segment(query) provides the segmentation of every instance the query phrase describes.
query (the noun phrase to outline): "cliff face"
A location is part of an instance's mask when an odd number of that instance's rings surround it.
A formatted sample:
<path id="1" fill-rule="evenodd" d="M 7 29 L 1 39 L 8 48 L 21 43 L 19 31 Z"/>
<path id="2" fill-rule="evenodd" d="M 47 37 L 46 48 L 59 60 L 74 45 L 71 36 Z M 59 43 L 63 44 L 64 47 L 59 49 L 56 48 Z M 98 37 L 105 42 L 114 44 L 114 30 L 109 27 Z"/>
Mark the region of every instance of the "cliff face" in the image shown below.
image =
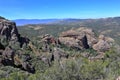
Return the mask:
<path id="1" fill-rule="evenodd" d="M 23 60 L 20 58 L 18 57 L 22 56 L 31 58 L 28 56 L 30 55 L 23 55 L 24 52 L 23 51 L 17 52 L 15 51 L 19 51 L 16 49 L 19 48 L 19 49 L 23 47 L 24 44 L 28 44 L 29 43 L 29 39 L 24 37 L 21 37 L 16 26 L 16 23 L 14 22 L 12 22 L 3 18 L 0 18 L 0 64 L 6 66 L 11 66 L 22 69 L 23 70 L 33 73 L 35 72 L 34 67 L 31 65 L 30 64 L 28 61 L 29 60 Z M 26 58 L 25 58 L 23 59 L 28 59 Z"/>
<path id="2" fill-rule="evenodd" d="M 7 21 L 9 20 L 2 20 L 4 19 L 0 20 L 0 35 L 2 36 L 6 36 L 4 37 L 8 40 L 19 40 L 19 36 L 18 31 L 16 27 L 16 24 L 13 22 Z"/>
<path id="3" fill-rule="evenodd" d="M 16 23 L 14 22 L 12 22 L 8 20 L 4 19 L 0 19 L 0 38 L 2 39 L 3 38 L 8 41 L 12 42 L 16 43 L 14 42 L 19 42 L 20 44 L 20 46 L 21 48 L 24 43 L 28 43 L 29 41 L 29 39 L 23 37 L 22 38 L 18 32 L 16 25 Z"/>

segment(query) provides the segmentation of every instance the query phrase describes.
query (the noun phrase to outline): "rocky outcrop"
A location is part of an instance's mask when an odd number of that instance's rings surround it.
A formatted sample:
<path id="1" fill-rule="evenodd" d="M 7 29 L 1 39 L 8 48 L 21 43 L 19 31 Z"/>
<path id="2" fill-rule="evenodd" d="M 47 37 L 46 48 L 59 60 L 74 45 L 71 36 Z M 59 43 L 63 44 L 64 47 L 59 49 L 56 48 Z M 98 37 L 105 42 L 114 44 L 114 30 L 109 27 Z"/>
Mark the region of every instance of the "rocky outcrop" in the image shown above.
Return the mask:
<path id="1" fill-rule="evenodd" d="M 41 37 L 41 41 L 46 43 L 49 44 L 57 45 L 58 44 L 58 40 L 53 37 L 52 35 L 46 34 L 42 36 Z"/>
<path id="2" fill-rule="evenodd" d="M 1 63 L 5 66 L 11 66 L 22 69 L 23 70 L 30 72 L 30 73 L 34 73 L 35 71 L 34 67 L 29 63 L 30 58 L 31 59 L 29 55 L 25 55 L 17 53 L 15 53 L 15 50 L 10 47 L 6 47 L 2 54 Z M 25 56 L 21 58 L 20 57 L 20 56 Z M 18 58 L 18 56 L 19 56 L 19 57 Z M 23 59 L 24 59 L 24 60 L 23 61 Z"/>
<path id="3" fill-rule="evenodd" d="M 87 37 L 83 32 L 78 32 L 74 30 L 70 30 L 62 33 L 61 34 L 59 38 L 60 43 L 61 43 L 67 46 L 72 48 L 83 49 L 88 49 L 89 47 L 87 40 L 88 42 Z"/>
<path id="4" fill-rule="evenodd" d="M 22 48 L 22 47 L 25 43 L 26 45 L 28 44 L 30 40 L 29 39 L 25 37 L 21 37 L 20 34 L 19 34 L 15 23 L 5 19 L 6 18 L 0 18 L 0 57 L 1 55 L 0 60 L 0 64 L 4 65 L 5 66 L 11 66 L 22 69 L 23 70 L 33 73 L 35 72 L 35 70 L 33 66 L 29 63 L 30 57 L 31 56 L 27 55 L 23 58 L 19 57 L 21 56 L 25 55 L 20 53 L 15 52 L 17 51 L 17 48 L 15 47 Z"/>
<path id="5" fill-rule="evenodd" d="M 95 44 L 97 43 L 97 38 L 95 33 L 92 29 L 84 27 L 80 27 L 82 28 L 78 28 L 77 31 L 84 33 L 86 35 L 89 47 L 90 46 L 91 47 Z"/>
<path id="6" fill-rule="evenodd" d="M 6 66 L 9 65 L 10 66 L 14 66 L 14 61 L 15 51 L 10 48 L 12 47 L 5 47 L 7 48 L 3 51 L 2 56 L 2 64 Z"/>
<path id="7" fill-rule="evenodd" d="M 46 34 L 42 36 L 41 37 L 40 45 L 41 43 L 42 47 L 41 48 L 43 52 L 51 52 L 52 51 L 51 47 L 52 46 L 54 46 L 58 47 L 60 44 L 59 40 L 52 36 L 53 35 Z M 51 45 L 51 46 L 50 46 L 50 45 Z"/>
<path id="8" fill-rule="evenodd" d="M 21 37 L 19 33 L 18 32 L 15 22 L 12 22 L 8 20 L 4 19 L 0 19 L 0 38 L 3 39 L 3 37 L 5 41 L 6 40 L 9 42 L 16 43 L 14 42 L 19 42 L 21 47 L 23 47 L 21 46 L 25 43 L 28 43 L 29 41 L 30 40 L 24 37 Z M 14 44 L 13 43 L 13 45 L 14 45 Z"/>
<path id="9" fill-rule="evenodd" d="M 114 40 L 113 39 L 109 37 L 105 37 L 104 35 L 100 35 L 97 39 L 97 36 L 96 36 L 94 31 L 91 29 L 82 27 L 77 29 L 67 31 L 62 33 L 61 34 L 59 38 L 60 43 L 61 43 L 69 47 L 79 49 L 85 49 L 92 48 L 97 51 L 100 52 L 104 52 L 110 49 L 111 45 L 112 42 L 113 44 Z"/>
<path id="10" fill-rule="evenodd" d="M 0 35 L 2 36 L 6 36 L 4 37 L 8 40 L 14 40 L 18 41 L 19 40 L 19 36 L 17 28 L 16 29 L 16 24 L 15 23 L 4 19 L 5 20 L 0 20 Z"/>
<path id="11" fill-rule="evenodd" d="M 98 51 L 99 52 L 104 52 L 110 49 L 110 46 L 107 40 L 106 41 L 106 37 L 104 35 L 100 35 L 98 39 L 98 42 L 97 43 L 93 45 L 93 49 Z"/>

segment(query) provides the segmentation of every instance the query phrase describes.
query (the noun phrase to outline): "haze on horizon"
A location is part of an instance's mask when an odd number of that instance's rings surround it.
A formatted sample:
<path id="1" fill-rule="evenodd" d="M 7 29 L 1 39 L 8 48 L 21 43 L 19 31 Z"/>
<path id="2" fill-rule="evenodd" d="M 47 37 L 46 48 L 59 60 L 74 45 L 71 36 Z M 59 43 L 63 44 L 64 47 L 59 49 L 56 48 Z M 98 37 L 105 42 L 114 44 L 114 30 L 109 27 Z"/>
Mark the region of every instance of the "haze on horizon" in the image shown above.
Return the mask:
<path id="1" fill-rule="evenodd" d="M 119 12 L 120 6 L 120 0 L 1 0 L 0 5 L 0 16 L 2 16 L 12 20 L 13 19 L 54 19 L 52 18 L 56 19 L 71 18 L 98 18 L 111 17 L 120 16 L 120 10 Z"/>

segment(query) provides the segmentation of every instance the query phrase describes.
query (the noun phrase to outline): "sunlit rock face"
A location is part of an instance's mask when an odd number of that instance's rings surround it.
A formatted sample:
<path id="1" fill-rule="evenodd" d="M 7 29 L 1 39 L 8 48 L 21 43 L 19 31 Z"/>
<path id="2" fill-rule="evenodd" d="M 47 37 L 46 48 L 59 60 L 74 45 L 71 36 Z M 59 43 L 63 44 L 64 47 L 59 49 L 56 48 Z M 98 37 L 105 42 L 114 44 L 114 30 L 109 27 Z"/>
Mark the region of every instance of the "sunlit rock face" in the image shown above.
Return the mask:
<path id="1" fill-rule="evenodd" d="M 63 44 L 69 47 L 81 49 L 85 49 L 92 48 L 97 51 L 100 52 L 104 52 L 110 49 L 111 45 L 110 43 L 113 43 L 114 41 L 113 39 L 109 37 L 105 37 L 104 35 L 99 35 L 99 37 L 96 36 L 95 32 L 91 29 L 85 27 L 81 27 L 77 29 L 72 29 L 68 31 L 63 32 L 60 34 L 59 41 Z"/>
<path id="2" fill-rule="evenodd" d="M 11 45 L 16 44 L 14 43 L 18 42 L 20 47 L 22 47 L 23 44 L 25 43 L 25 44 L 29 42 L 29 39 L 24 37 L 21 37 L 16 26 L 16 23 L 14 22 L 12 22 L 6 19 L 0 19 L 0 39 L 3 40 L 7 40 L 10 44 Z"/>
<path id="3" fill-rule="evenodd" d="M 5 19 L 0 19 L 0 35 L 2 36 L 6 36 L 4 37 L 8 40 L 19 40 L 19 36 L 18 31 L 16 27 L 16 24 L 15 23 Z"/>

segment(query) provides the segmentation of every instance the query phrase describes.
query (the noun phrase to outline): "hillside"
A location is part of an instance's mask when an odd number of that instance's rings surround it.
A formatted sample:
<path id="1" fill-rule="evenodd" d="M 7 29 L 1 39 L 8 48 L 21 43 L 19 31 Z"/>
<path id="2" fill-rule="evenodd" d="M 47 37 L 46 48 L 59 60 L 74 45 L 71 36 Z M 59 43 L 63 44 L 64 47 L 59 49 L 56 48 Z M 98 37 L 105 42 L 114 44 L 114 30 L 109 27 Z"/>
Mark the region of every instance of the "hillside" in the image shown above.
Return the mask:
<path id="1" fill-rule="evenodd" d="M 24 33 L 23 35 L 29 36 L 30 37 L 39 36 L 45 34 L 50 34 L 56 36 L 57 36 L 62 32 L 70 29 L 73 28 L 85 27 L 92 28 L 94 31 L 95 29 L 96 34 L 103 34 L 111 37 L 115 39 L 117 43 L 119 43 L 120 31 L 119 33 L 120 29 L 120 17 L 112 17 L 114 18 L 110 17 L 112 18 L 108 18 L 94 19 L 68 19 L 52 22 L 54 23 L 46 24 L 40 24 L 34 25 L 30 24 L 32 25 L 27 25 L 20 27 L 18 27 L 18 28 L 20 32 L 20 33 Z"/>
<path id="2" fill-rule="evenodd" d="M 118 46 L 112 37 L 106 36 L 109 33 L 106 33 L 106 35 L 99 33 L 96 26 L 96 31 L 91 28 L 84 27 L 81 25 L 76 23 L 79 23 L 73 20 L 65 24 L 62 24 L 61 21 L 56 23 L 35 25 L 27 25 L 19 27 L 16 26 L 16 23 L 1 17 L 0 20 L 0 80 L 112 80 L 119 79 L 120 73 L 120 60 L 119 58 L 120 54 L 119 50 L 120 50 L 119 44 Z M 88 19 L 85 23 L 83 19 L 82 21 L 87 25 Z M 102 28 L 99 30 L 103 30 L 103 28 Z M 101 24 L 103 24 L 102 21 Z"/>

